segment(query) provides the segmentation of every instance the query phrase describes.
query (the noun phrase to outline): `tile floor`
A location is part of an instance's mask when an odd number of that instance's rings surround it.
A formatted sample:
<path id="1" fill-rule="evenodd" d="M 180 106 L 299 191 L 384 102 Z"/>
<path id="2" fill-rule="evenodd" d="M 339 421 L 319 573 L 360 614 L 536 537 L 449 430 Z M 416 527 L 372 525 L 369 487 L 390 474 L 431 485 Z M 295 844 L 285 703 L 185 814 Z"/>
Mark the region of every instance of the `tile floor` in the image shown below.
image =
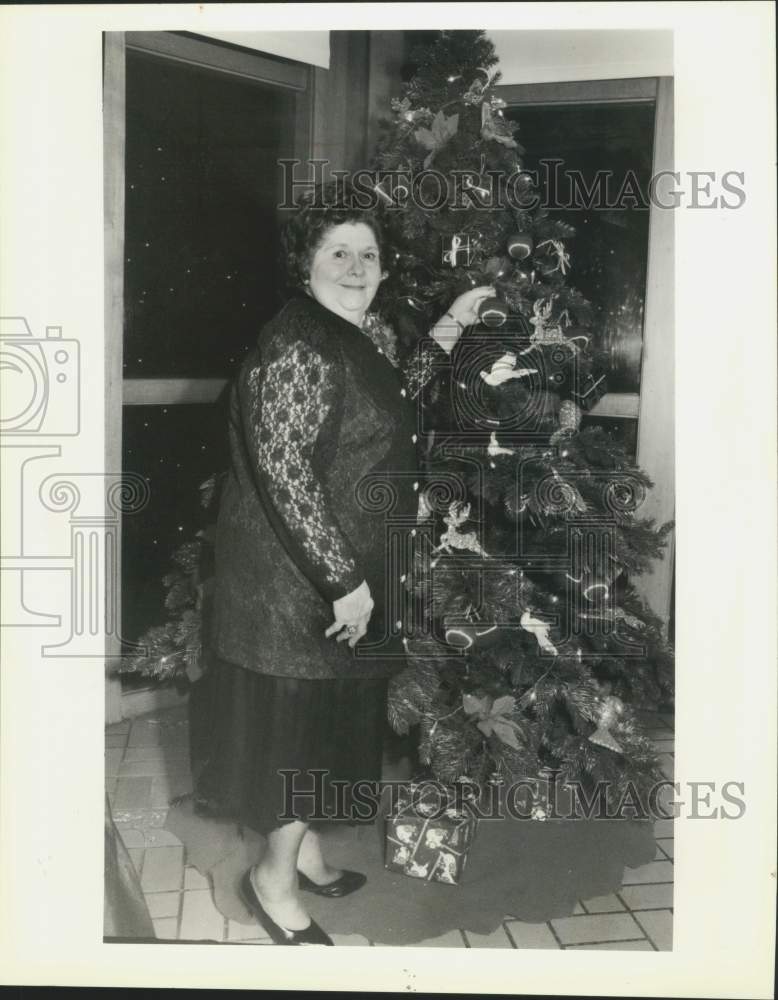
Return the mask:
<path id="1" fill-rule="evenodd" d="M 186 710 L 177 708 L 124 721 L 106 728 L 106 784 L 115 822 L 138 872 L 158 938 L 271 944 L 260 928 L 225 919 L 214 906 L 208 881 L 186 862 L 183 845 L 164 828 L 169 799 L 190 789 Z M 656 854 L 655 861 L 634 869 L 626 868 L 619 892 L 578 902 L 573 915 L 538 924 L 508 918 L 490 936 L 455 930 L 418 946 L 451 947 L 664 951 L 672 949 L 673 899 L 673 821 L 659 820 L 655 822 Z M 642 722 L 656 747 L 666 776 L 672 778 L 674 762 L 674 732 L 672 715 L 647 715 Z M 336 945 L 380 945 L 358 935 L 333 935 Z"/>

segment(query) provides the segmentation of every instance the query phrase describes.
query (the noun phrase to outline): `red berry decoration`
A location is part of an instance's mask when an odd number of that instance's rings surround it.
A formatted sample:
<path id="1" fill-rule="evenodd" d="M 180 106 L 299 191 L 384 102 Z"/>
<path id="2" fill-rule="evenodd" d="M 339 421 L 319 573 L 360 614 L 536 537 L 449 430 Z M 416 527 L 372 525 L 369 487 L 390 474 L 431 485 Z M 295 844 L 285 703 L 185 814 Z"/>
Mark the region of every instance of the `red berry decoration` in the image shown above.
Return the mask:
<path id="1" fill-rule="evenodd" d="M 503 325 L 507 319 L 508 315 L 508 308 L 503 301 L 495 297 L 490 297 L 482 302 L 479 308 L 479 317 L 482 323 L 491 328 L 497 328 Z"/>
<path id="2" fill-rule="evenodd" d="M 511 258 L 518 260 L 525 260 L 531 255 L 534 249 L 534 242 L 532 236 L 526 233 L 521 233 L 513 235 L 508 241 L 507 246 L 508 252 Z"/>

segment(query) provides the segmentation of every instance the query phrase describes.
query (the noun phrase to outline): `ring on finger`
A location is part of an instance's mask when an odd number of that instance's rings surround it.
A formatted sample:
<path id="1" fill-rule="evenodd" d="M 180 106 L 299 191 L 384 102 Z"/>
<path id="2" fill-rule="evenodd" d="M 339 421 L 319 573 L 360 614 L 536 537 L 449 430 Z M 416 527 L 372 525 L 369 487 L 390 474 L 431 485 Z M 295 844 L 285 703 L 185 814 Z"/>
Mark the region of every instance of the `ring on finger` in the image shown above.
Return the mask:
<path id="1" fill-rule="evenodd" d="M 357 631 L 357 626 L 352 624 L 346 626 L 346 630 L 347 634 L 352 635 L 354 635 Z"/>

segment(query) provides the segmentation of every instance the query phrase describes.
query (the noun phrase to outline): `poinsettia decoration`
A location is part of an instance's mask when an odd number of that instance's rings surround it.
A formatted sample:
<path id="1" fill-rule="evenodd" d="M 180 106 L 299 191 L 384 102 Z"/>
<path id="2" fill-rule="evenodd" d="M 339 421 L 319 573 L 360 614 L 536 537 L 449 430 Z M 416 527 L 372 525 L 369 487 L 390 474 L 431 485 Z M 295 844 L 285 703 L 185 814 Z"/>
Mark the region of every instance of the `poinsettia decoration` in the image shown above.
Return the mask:
<path id="1" fill-rule="evenodd" d="M 430 167 L 437 152 L 457 133 L 459 124 L 459 114 L 447 116 L 440 110 L 432 120 L 430 128 L 421 127 L 415 130 L 414 135 L 417 141 L 429 151 L 423 165 L 425 170 Z"/>
<path id="2" fill-rule="evenodd" d="M 489 695 L 479 698 L 471 694 L 463 694 L 463 707 L 466 714 L 475 717 L 477 728 L 486 736 L 495 736 L 503 742 L 519 750 L 520 746 L 516 735 L 522 733 L 521 727 L 510 717 L 516 710 L 516 700 L 511 696 L 503 696 L 493 700 Z"/>

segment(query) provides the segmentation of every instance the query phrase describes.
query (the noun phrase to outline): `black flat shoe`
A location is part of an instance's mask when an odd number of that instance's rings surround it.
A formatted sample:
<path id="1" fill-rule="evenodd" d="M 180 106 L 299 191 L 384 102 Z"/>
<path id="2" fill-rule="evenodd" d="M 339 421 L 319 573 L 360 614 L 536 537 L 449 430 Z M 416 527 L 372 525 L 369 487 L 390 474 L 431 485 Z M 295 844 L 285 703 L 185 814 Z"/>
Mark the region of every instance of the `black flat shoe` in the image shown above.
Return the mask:
<path id="1" fill-rule="evenodd" d="M 327 898 L 339 898 L 347 895 L 361 888 L 367 880 L 366 876 L 359 872 L 344 870 L 342 876 L 333 882 L 323 885 L 318 885 L 302 873 L 298 871 L 298 883 L 301 890 L 308 891 Z"/>
<path id="2" fill-rule="evenodd" d="M 252 883 L 249 870 L 243 875 L 240 885 L 241 894 L 244 902 L 275 943 L 282 945 L 324 945 L 333 946 L 334 942 L 312 918 L 309 926 L 301 930 L 289 930 L 275 923 L 262 906 Z"/>

